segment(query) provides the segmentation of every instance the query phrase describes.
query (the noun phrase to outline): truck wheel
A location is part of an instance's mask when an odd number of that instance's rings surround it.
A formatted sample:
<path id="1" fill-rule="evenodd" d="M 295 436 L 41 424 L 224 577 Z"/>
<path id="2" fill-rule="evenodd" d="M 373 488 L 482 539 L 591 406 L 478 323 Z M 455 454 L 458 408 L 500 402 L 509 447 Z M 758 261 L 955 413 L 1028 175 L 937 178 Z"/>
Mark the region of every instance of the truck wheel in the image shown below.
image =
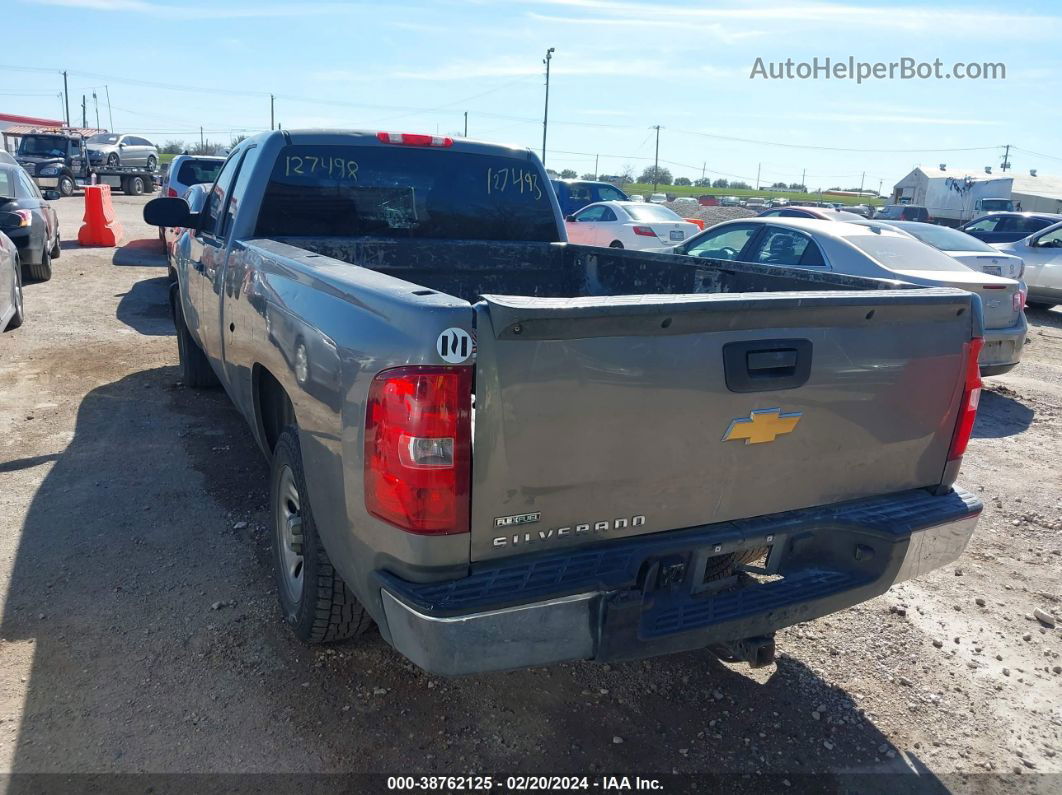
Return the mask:
<path id="1" fill-rule="evenodd" d="M 175 283 L 170 288 L 170 299 L 178 345 L 179 359 L 183 383 L 190 388 L 197 389 L 218 386 L 219 382 L 205 354 L 190 334 L 185 321 L 180 301 L 179 285 Z"/>
<path id="2" fill-rule="evenodd" d="M 58 182 L 58 190 L 62 197 L 69 197 L 73 195 L 76 186 L 73 178 L 68 175 L 60 175 Z"/>
<path id="3" fill-rule="evenodd" d="M 299 639 L 310 644 L 333 642 L 355 637 L 365 631 L 372 622 L 367 612 L 350 591 L 334 568 L 318 536 L 307 496 L 297 427 L 289 425 L 279 437 L 274 452 L 271 477 L 271 499 L 274 528 L 272 547 L 274 567 L 280 606 L 285 619 Z"/>
<path id="4" fill-rule="evenodd" d="M 116 153 L 112 153 L 108 155 L 106 162 L 107 166 L 113 168 L 120 166 L 120 156 Z"/>
<path id="5" fill-rule="evenodd" d="M 146 167 L 149 172 L 153 172 L 156 170 L 158 163 L 157 158 L 153 156 L 149 156 L 147 160 Z"/>
<path id="6" fill-rule="evenodd" d="M 25 267 L 32 279 L 36 281 L 46 281 L 50 280 L 52 276 L 51 255 L 50 251 L 47 246 L 46 240 L 42 252 L 42 259 L 41 263 L 35 264 L 27 264 Z"/>
<path id="7" fill-rule="evenodd" d="M 14 292 L 14 313 L 8 323 L 7 329 L 12 330 L 18 328 L 23 324 L 25 317 L 23 292 L 22 288 L 21 269 L 16 261 Z"/>
<path id="8" fill-rule="evenodd" d="M 144 193 L 145 186 L 144 179 L 138 175 L 127 179 L 123 190 L 126 194 L 138 196 Z"/>

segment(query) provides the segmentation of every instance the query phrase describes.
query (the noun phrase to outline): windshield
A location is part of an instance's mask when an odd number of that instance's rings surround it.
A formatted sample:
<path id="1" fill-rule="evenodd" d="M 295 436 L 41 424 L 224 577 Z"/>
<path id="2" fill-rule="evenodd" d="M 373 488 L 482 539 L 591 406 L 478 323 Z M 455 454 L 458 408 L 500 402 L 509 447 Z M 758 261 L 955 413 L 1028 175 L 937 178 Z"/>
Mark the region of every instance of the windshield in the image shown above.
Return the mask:
<path id="1" fill-rule="evenodd" d="M 671 222 L 683 220 L 678 214 L 668 208 L 658 205 L 647 205 L 627 206 L 623 208 L 634 220 L 648 222 L 660 222 L 664 221 Z"/>
<path id="2" fill-rule="evenodd" d="M 220 160 L 186 160 L 181 164 L 177 174 L 176 181 L 184 185 L 191 185 L 214 182 L 224 161 Z"/>
<path id="3" fill-rule="evenodd" d="M 912 238 L 887 235 L 869 234 L 867 235 L 846 236 L 845 240 L 867 254 L 883 266 L 891 270 L 900 272 L 929 270 L 940 271 L 962 271 L 970 269 L 933 247 Z"/>
<path id="4" fill-rule="evenodd" d="M 266 237 L 295 236 L 373 236 L 395 238 L 556 242 L 559 238 L 559 230 L 550 197 L 548 180 L 530 160 L 431 148 L 356 146 L 292 145 L 281 150 L 273 169 L 258 218 L 257 234 Z"/>
<path id="5" fill-rule="evenodd" d="M 115 144 L 119 141 L 119 136 L 114 134 L 98 134 L 89 138 L 87 142 L 89 144 Z"/>
<path id="6" fill-rule="evenodd" d="M 66 157 L 68 139 L 62 136 L 46 135 L 33 135 L 23 137 L 19 145 L 17 154 L 27 156 L 45 156 Z"/>
<path id="7" fill-rule="evenodd" d="M 1004 199 L 986 199 L 981 201 L 981 209 L 985 211 L 1010 211 L 1012 208 L 1011 201 Z"/>
<path id="8" fill-rule="evenodd" d="M 966 251 L 999 253 L 998 250 L 959 230 L 937 225 L 914 223 L 896 223 L 895 226 L 912 235 L 921 241 L 944 251 Z"/>

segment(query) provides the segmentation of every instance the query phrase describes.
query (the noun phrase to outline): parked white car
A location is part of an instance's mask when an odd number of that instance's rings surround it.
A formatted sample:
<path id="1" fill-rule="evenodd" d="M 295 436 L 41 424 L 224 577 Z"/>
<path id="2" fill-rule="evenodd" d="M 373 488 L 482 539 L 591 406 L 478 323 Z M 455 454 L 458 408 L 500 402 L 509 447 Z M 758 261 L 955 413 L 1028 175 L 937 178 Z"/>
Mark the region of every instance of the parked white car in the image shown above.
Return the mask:
<path id="1" fill-rule="evenodd" d="M 750 197 L 745 201 L 745 206 L 750 209 L 765 209 L 768 207 L 768 203 L 765 199 L 757 197 Z"/>
<path id="2" fill-rule="evenodd" d="M 667 202 L 667 198 L 666 194 L 662 193 L 654 193 L 649 196 L 648 203 L 662 204 Z"/>
<path id="3" fill-rule="evenodd" d="M 1037 232 L 1019 241 L 995 244 L 996 248 L 1002 253 L 1020 257 L 1025 264 L 1024 279 L 1028 288 L 1028 305 L 1033 308 L 1045 310 L 1062 303 L 1062 221 Z"/>
<path id="4" fill-rule="evenodd" d="M 740 206 L 741 201 L 738 197 L 734 196 L 725 196 L 720 199 L 721 206 Z"/>
<path id="5" fill-rule="evenodd" d="M 566 229 L 569 242 L 590 245 L 641 250 L 659 247 L 666 243 L 677 243 L 685 240 L 700 231 L 698 226 L 684 220 L 669 208 L 653 204 L 630 202 L 609 201 L 590 205 L 566 218 Z"/>
<path id="6" fill-rule="evenodd" d="M 1011 370 L 1019 363 L 1027 331 L 1021 287 L 1017 281 L 976 271 L 904 231 L 881 224 L 763 216 L 719 223 L 680 244 L 652 250 L 696 257 L 827 271 L 883 279 L 899 280 L 920 285 L 957 287 L 981 296 L 985 329 L 984 346 L 979 360 L 982 375 L 997 375 Z"/>
<path id="7" fill-rule="evenodd" d="M 677 197 L 671 204 L 687 207 L 698 207 L 699 203 L 697 199 L 693 197 Z"/>
<path id="8" fill-rule="evenodd" d="M 960 230 L 930 223 L 907 221 L 866 221 L 861 223 L 868 226 L 885 226 L 902 231 L 958 260 L 968 267 L 989 274 L 1019 280 L 1023 277 L 1024 263 L 1020 257 L 1004 253 Z"/>
<path id="9" fill-rule="evenodd" d="M 161 195 L 167 197 L 183 197 L 188 188 L 196 184 L 213 184 L 226 158 L 218 156 L 203 156 L 182 154 L 174 157 L 161 181 Z"/>
<path id="10" fill-rule="evenodd" d="M 644 196 L 640 194 L 633 194 L 628 198 L 632 202 L 645 202 Z"/>

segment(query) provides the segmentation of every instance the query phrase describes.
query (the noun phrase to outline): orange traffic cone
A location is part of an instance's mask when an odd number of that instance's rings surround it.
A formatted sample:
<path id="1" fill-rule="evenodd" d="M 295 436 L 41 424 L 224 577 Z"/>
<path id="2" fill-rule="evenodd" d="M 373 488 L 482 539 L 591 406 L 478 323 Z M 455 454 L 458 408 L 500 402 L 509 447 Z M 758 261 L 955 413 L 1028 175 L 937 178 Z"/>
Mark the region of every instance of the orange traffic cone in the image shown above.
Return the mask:
<path id="1" fill-rule="evenodd" d="M 122 227 L 116 218 L 111 200 L 110 185 L 103 184 L 85 186 L 85 212 L 82 225 L 79 231 L 78 238 L 79 243 L 84 246 L 103 246 L 114 247 L 120 245 L 124 234 Z"/>

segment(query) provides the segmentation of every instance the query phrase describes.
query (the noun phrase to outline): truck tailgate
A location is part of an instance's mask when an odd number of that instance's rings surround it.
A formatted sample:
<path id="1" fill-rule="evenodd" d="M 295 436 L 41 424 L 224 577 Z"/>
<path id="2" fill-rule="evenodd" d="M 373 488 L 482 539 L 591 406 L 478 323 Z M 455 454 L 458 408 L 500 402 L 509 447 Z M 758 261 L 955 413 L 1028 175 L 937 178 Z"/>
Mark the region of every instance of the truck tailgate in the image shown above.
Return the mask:
<path id="1" fill-rule="evenodd" d="M 476 305 L 477 353 L 471 549 L 472 561 L 761 515 L 938 484 L 944 470 L 964 376 L 963 344 L 981 331 L 968 292 L 938 289 L 699 295 L 661 295 L 564 299 L 487 296 Z"/>

